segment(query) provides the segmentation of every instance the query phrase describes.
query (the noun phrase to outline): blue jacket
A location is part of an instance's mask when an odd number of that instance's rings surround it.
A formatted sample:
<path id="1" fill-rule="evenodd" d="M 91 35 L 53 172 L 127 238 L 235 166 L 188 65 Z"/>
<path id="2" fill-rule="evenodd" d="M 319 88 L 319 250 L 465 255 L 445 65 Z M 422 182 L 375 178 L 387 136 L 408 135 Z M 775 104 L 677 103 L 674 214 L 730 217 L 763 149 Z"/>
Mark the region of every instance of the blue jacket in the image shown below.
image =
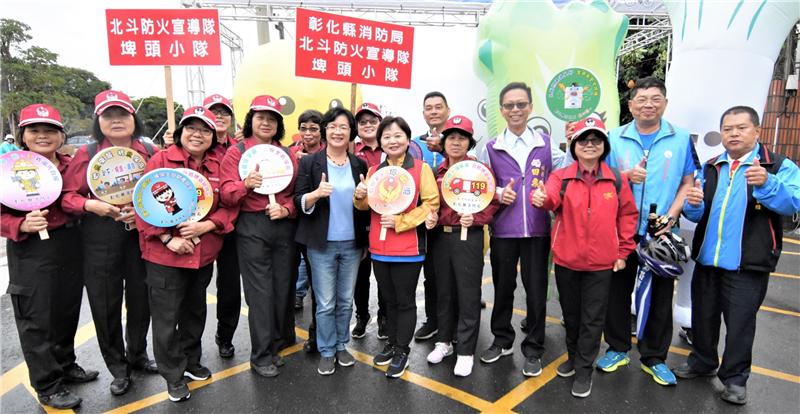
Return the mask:
<path id="1" fill-rule="evenodd" d="M 440 152 L 433 152 L 428 149 L 427 144 L 422 138 L 427 136 L 427 134 L 414 138 L 410 144 L 409 150 L 413 158 L 423 161 L 429 165 L 434 172 L 438 171 L 438 167 L 443 163 L 444 157 Z"/>
<path id="2" fill-rule="evenodd" d="M 640 214 L 648 211 L 651 203 L 657 204 L 657 213 L 661 215 L 666 214 L 674 201 L 684 175 L 684 167 L 687 162 L 686 157 L 692 154 L 696 168 L 699 168 L 692 141 L 687 131 L 679 128 L 662 119 L 660 128 L 649 149 L 644 148 L 634 122 L 613 129 L 609 134 L 611 150 L 606 160 L 607 164 L 622 171 L 630 169 L 637 165 L 646 153 L 648 158 L 646 167 L 647 177 L 642 184 L 631 184 L 637 209 L 640 213 L 637 234 L 645 235 L 648 214 Z"/>
<path id="3" fill-rule="evenodd" d="M 697 208 L 684 201 L 684 213 L 691 221 L 698 222 L 693 245 L 693 256 L 698 263 L 733 271 L 742 269 L 766 272 L 774 271 L 782 248 L 781 225 L 781 215 L 790 215 L 800 210 L 800 169 L 791 161 L 768 151 L 758 143 L 753 152 L 735 171 L 732 178 L 730 172 L 730 163 L 727 152 L 708 161 L 698 176 L 704 187 L 704 200 Z M 745 173 L 756 157 L 769 173 L 766 183 L 758 188 L 746 184 Z"/>

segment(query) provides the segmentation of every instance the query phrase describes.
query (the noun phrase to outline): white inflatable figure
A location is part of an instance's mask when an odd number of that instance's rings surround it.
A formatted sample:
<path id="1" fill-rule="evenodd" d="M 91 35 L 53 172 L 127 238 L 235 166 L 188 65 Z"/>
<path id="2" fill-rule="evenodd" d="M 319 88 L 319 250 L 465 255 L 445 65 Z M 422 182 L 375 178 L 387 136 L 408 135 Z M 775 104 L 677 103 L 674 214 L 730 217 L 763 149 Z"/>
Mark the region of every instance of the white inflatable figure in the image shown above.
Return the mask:
<path id="1" fill-rule="evenodd" d="M 713 1 L 691 0 L 665 0 L 664 4 L 669 13 L 673 32 L 672 62 L 666 77 L 669 103 L 664 117 L 671 122 L 690 131 L 696 144 L 696 148 L 701 162 L 723 152 L 719 130 L 719 118 L 726 109 L 736 105 L 752 106 L 761 114 L 765 105 L 775 61 L 785 39 L 800 17 L 800 3 L 796 0 L 735 0 Z M 691 310 L 690 289 L 692 268 L 680 278 L 674 313 L 675 322 L 684 327 L 691 327 Z"/>

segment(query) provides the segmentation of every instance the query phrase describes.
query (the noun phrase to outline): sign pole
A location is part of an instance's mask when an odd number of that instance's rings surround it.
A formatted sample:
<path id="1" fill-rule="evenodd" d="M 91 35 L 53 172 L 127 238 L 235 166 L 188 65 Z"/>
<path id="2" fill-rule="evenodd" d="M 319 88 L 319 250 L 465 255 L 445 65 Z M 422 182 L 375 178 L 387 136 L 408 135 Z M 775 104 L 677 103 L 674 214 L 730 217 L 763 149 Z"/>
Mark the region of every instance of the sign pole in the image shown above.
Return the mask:
<path id="1" fill-rule="evenodd" d="M 168 66 L 164 66 L 165 82 L 166 90 L 166 101 L 168 124 L 168 131 L 174 132 L 175 128 L 175 118 L 173 98 L 172 81 L 172 77 L 171 66 L 167 65 Z"/>
<path id="2" fill-rule="evenodd" d="M 355 113 L 356 109 L 356 100 L 357 84 L 355 83 L 351 83 L 351 88 L 350 105 L 350 109 L 352 113 Z"/>

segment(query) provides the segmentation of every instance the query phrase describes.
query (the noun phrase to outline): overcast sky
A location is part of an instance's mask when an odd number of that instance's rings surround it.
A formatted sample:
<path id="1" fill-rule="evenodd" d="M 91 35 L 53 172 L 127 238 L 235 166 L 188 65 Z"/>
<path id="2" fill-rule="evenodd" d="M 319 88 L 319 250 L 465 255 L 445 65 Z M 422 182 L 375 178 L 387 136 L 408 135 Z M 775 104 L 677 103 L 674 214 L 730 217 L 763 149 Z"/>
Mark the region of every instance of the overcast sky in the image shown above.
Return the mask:
<path id="1" fill-rule="evenodd" d="M 58 64 L 89 70 L 103 80 L 110 82 L 113 88 L 121 90 L 135 97 L 143 97 L 152 95 L 165 96 L 164 69 L 159 66 L 109 66 L 105 24 L 105 8 L 135 8 L 139 9 L 158 8 L 183 8 L 179 0 L 71 0 L 2 0 L 2 17 L 18 20 L 30 26 L 32 39 L 27 46 L 34 45 L 46 48 L 58 54 Z M 222 66 L 205 67 L 205 90 L 208 94 L 217 92 L 230 96 L 233 89 L 230 67 L 230 54 L 228 48 L 222 45 Z M 252 22 L 222 21 L 244 39 L 245 50 L 257 46 L 256 24 Z M 185 104 L 187 100 L 185 68 L 177 66 L 172 68 L 174 100 Z"/>

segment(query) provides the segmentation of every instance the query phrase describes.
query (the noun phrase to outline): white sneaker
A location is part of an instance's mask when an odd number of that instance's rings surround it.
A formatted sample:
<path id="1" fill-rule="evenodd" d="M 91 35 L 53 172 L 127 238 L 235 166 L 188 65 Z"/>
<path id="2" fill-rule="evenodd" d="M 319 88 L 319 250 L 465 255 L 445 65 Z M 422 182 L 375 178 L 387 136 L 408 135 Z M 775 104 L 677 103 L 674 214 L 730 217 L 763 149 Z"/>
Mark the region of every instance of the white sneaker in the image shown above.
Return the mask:
<path id="1" fill-rule="evenodd" d="M 441 362 L 444 358 L 453 354 L 453 348 L 451 344 L 442 342 L 437 342 L 433 351 L 430 352 L 427 357 L 427 361 L 432 364 L 437 364 Z"/>
<path id="2" fill-rule="evenodd" d="M 472 371 L 473 365 L 473 355 L 458 355 L 456 363 L 453 372 L 455 376 L 465 377 L 470 375 Z"/>

